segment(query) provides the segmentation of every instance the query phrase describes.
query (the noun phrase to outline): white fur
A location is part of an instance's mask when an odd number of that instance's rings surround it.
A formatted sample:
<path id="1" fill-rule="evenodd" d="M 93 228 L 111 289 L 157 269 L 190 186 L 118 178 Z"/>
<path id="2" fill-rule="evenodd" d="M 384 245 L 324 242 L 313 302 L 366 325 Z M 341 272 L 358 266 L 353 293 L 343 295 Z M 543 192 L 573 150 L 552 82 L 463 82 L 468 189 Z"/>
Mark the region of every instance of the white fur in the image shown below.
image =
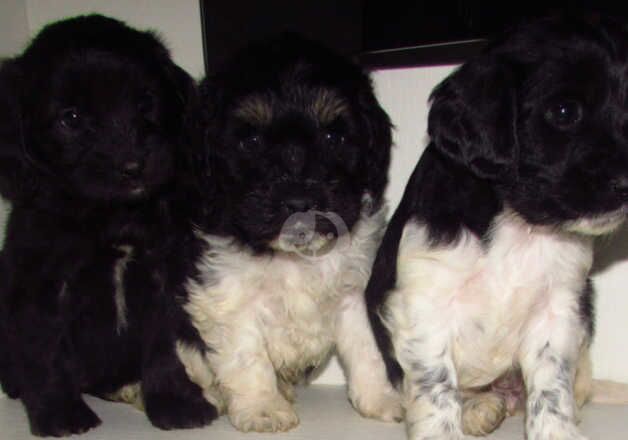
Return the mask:
<path id="1" fill-rule="evenodd" d="M 303 379 L 305 369 L 318 366 L 326 360 L 338 340 L 342 359 L 350 373 L 351 395 L 370 409 L 380 407 L 380 403 L 372 401 L 388 394 L 389 388 L 377 393 L 375 387 L 385 385 L 384 367 L 370 332 L 363 302 L 363 292 L 369 277 L 371 265 L 384 228 L 386 210 L 382 209 L 372 215 L 363 214 L 352 230 L 349 246 L 335 248 L 325 255 L 314 259 L 304 258 L 296 253 L 276 252 L 272 255 L 256 255 L 230 238 L 203 235 L 210 248 L 199 263 L 200 279 L 188 281 L 189 301 L 184 308 L 210 350 L 205 358 L 191 355 L 189 347 L 178 349 L 179 356 L 191 376 L 205 391 L 206 395 L 215 396 L 217 388 L 233 424 L 240 430 L 272 431 L 289 429 L 299 422 L 289 402 L 292 397 L 291 384 Z M 375 384 L 360 378 L 361 373 L 378 379 Z M 197 373 L 202 360 L 211 373 Z M 392 418 L 389 408 L 382 409 L 384 418 Z"/>
<path id="2" fill-rule="evenodd" d="M 489 384 L 514 366 L 521 366 L 528 393 L 527 437 L 534 440 L 565 439 L 581 439 L 574 424 L 573 382 L 579 353 L 587 338 L 579 320 L 579 298 L 592 262 L 592 238 L 574 233 L 530 225 L 507 209 L 494 221 L 491 242 L 486 250 L 476 237 L 466 231 L 454 245 L 430 247 L 425 226 L 410 221 L 404 229 L 398 256 L 398 284 L 386 304 L 383 317 L 390 331 L 398 360 L 405 372 L 404 397 L 409 435 L 414 440 L 432 438 L 450 440 L 462 438 L 460 390 Z M 551 408 L 547 407 L 547 394 L 551 393 Z"/>
<path id="3" fill-rule="evenodd" d="M 115 262 L 113 271 L 114 291 L 114 297 L 116 309 L 116 330 L 119 334 L 128 327 L 127 316 L 127 309 L 124 284 L 124 276 L 128 262 L 132 259 L 133 251 L 133 247 L 128 245 L 120 245 L 115 248 L 125 254 Z"/>

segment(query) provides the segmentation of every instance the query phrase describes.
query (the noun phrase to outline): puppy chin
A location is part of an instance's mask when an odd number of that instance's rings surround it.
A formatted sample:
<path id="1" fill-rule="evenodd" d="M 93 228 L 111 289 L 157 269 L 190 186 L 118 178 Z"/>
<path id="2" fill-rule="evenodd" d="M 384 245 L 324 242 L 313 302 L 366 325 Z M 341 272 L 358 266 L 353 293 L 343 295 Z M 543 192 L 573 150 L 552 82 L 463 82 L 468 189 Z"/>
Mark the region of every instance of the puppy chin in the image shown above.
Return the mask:
<path id="1" fill-rule="evenodd" d="M 620 209 L 603 214 L 589 217 L 586 217 L 566 223 L 564 227 L 567 231 L 587 235 L 595 236 L 608 234 L 619 228 L 624 222 L 628 214 L 628 207 L 622 207 Z"/>

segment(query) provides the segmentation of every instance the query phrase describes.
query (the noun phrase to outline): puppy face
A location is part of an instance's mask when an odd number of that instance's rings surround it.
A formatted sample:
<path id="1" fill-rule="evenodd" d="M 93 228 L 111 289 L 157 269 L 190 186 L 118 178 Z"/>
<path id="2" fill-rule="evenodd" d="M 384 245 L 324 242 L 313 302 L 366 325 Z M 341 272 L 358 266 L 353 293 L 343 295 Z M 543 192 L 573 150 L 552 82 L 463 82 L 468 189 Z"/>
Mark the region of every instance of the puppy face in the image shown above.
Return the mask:
<path id="1" fill-rule="evenodd" d="M 162 44 L 150 34 L 133 30 L 114 20 L 93 16 L 68 20 L 48 27 L 42 31 L 23 55 L 12 61 L 8 68 L 18 72 L 14 80 L 20 93 L 17 99 L 21 130 L 19 143 L 24 162 L 52 182 L 75 196 L 97 200 L 132 200 L 146 197 L 171 180 L 176 166 L 175 157 L 180 149 L 184 101 L 191 87 L 191 79 L 173 64 Z"/>
<path id="2" fill-rule="evenodd" d="M 205 106 L 215 111 L 209 123 L 208 144 L 215 143 L 216 172 L 229 192 L 234 233 L 247 243 L 258 248 L 291 246 L 295 244 L 276 241 L 289 218 L 298 213 L 315 212 L 315 234 L 321 243 L 336 238 L 341 229 L 350 230 L 360 215 L 365 197 L 370 197 L 373 203 L 380 203 L 386 180 L 390 146 L 390 122 L 376 101 L 368 77 L 351 63 L 312 43 L 295 38 L 283 38 L 251 48 L 242 53 L 226 71 L 204 84 Z"/>
<path id="3" fill-rule="evenodd" d="M 610 23 L 567 25 L 548 20 L 515 34 L 457 72 L 435 90 L 430 118 L 430 133 L 440 151 L 463 163 L 479 176 L 491 180 L 506 202 L 531 223 L 556 225 L 579 232 L 596 234 L 606 232 L 618 226 L 625 216 L 628 199 L 628 72 L 628 35 L 620 26 Z"/>

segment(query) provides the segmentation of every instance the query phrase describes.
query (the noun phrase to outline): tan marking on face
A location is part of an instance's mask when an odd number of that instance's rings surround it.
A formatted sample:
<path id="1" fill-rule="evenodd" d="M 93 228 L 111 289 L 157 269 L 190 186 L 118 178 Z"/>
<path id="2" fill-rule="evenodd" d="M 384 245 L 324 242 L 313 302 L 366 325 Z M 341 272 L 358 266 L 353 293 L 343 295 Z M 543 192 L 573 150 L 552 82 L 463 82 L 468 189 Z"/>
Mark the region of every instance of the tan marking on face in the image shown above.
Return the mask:
<path id="1" fill-rule="evenodd" d="M 321 88 L 316 92 L 316 96 L 310 107 L 314 117 L 322 124 L 327 124 L 332 122 L 341 115 L 348 113 L 348 105 L 346 101 L 335 92 L 331 90 L 323 88 Z"/>
<path id="2" fill-rule="evenodd" d="M 273 112 L 270 98 L 262 95 L 252 95 L 245 98 L 240 102 L 235 111 L 235 115 L 240 118 L 255 125 L 260 126 L 270 125 L 273 117 Z"/>

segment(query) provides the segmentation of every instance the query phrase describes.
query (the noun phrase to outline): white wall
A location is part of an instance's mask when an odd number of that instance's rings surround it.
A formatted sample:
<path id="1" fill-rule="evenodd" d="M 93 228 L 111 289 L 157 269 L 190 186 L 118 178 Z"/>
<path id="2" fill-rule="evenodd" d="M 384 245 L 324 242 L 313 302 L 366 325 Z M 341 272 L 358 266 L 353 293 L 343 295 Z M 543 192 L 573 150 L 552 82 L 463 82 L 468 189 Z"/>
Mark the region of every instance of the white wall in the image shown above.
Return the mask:
<path id="1" fill-rule="evenodd" d="M 0 18 L 8 11 L 20 18 L 20 3 L 25 4 L 30 32 L 34 32 L 48 21 L 76 14 L 96 11 L 114 16 L 140 28 L 153 28 L 158 30 L 168 42 L 176 61 L 196 77 L 202 76 L 203 69 L 200 18 L 197 0 L 111 0 L 107 1 L 83 0 L 19 0 L 6 1 L 0 5 Z M 378 95 L 384 108 L 388 111 L 396 127 L 394 138 L 396 145 L 393 152 L 388 199 L 393 210 L 400 198 L 405 184 L 425 145 L 425 138 L 428 95 L 433 86 L 452 70 L 452 66 L 424 68 L 385 70 L 373 74 Z M 628 229 L 624 230 L 600 245 L 597 257 L 598 265 L 594 276 L 598 291 L 598 330 L 593 350 L 596 377 L 628 381 L 628 350 L 624 349 L 623 339 L 628 337 L 628 294 L 625 290 L 628 283 Z M 318 379 L 318 383 L 340 383 L 344 380 L 335 361 Z M 0 26 L 0 37 L 9 32 L 12 43 L 11 50 L 17 49 L 26 38 L 19 26 L 15 31 L 8 31 Z"/>
<path id="2" fill-rule="evenodd" d="M 29 34 L 29 30 L 26 12 L 26 5 L 25 0 L 3 0 L 0 3 L 0 59 L 11 55 L 20 50 L 25 44 Z"/>
<path id="3" fill-rule="evenodd" d="M 66 17 L 94 12 L 105 14 L 120 19 L 137 28 L 157 30 L 164 39 L 171 51 L 175 61 L 193 76 L 199 78 L 204 75 L 201 24 L 199 4 L 199 0 L 25 0 L 30 30 L 33 34 L 45 24 L 51 21 Z"/>

